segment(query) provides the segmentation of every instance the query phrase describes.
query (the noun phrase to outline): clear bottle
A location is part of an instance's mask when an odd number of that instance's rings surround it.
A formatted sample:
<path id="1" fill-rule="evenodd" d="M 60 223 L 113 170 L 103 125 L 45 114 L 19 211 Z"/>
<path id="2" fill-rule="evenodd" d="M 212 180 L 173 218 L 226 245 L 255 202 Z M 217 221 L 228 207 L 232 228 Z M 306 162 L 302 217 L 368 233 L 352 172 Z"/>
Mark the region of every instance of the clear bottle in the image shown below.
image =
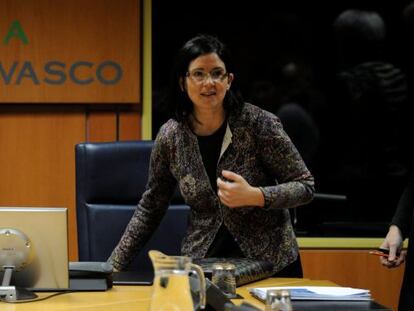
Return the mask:
<path id="1" fill-rule="evenodd" d="M 266 300 L 265 311 L 291 311 L 293 310 L 291 302 L 290 294 L 288 290 L 278 289 L 274 290 L 268 290 L 266 294 Z"/>
<path id="2" fill-rule="evenodd" d="M 280 309 L 280 311 L 293 311 L 293 307 L 292 306 L 290 292 L 287 290 L 282 290 L 281 293 L 281 298 L 280 300 L 283 307 L 283 308 Z"/>
<path id="3" fill-rule="evenodd" d="M 236 278 L 235 265 L 230 263 L 222 262 L 224 263 L 214 263 L 212 271 L 212 283 L 216 285 L 228 298 L 233 298 L 237 297 L 236 290 Z"/>

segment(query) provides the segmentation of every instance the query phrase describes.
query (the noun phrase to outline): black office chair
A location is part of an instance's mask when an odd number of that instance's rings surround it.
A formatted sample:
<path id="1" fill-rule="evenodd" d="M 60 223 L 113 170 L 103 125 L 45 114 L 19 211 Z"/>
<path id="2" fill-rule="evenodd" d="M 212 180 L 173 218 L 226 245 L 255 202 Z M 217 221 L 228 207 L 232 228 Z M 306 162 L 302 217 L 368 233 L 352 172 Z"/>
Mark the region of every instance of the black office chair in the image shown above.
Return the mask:
<path id="1" fill-rule="evenodd" d="M 106 261 L 121 237 L 145 189 L 148 176 L 149 162 L 153 141 L 123 141 L 121 142 L 95 143 L 82 143 L 75 146 L 76 162 L 76 202 L 79 261 Z M 189 208 L 181 202 L 170 206 L 159 227 L 145 246 L 139 253 L 130 266 L 129 271 L 148 271 L 153 268 L 147 254 L 149 249 L 156 249 L 170 255 L 180 255 L 181 241 L 186 231 Z M 175 198 L 175 202 L 180 199 Z"/>

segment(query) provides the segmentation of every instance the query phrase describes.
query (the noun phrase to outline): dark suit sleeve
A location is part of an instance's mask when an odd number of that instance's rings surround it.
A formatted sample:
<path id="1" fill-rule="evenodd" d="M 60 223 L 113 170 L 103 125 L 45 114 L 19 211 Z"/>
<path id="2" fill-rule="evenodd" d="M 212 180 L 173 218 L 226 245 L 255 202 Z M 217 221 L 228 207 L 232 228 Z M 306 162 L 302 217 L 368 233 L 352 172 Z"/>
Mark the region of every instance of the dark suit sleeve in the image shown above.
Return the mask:
<path id="1" fill-rule="evenodd" d="M 414 174 L 406 187 L 404 191 L 398 204 L 398 206 L 393 218 L 391 224 L 395 225 L 399 227 L 402 233 L 404 238 L 408 236 L 411 224 L 413 214 L 414 206 Z"/>

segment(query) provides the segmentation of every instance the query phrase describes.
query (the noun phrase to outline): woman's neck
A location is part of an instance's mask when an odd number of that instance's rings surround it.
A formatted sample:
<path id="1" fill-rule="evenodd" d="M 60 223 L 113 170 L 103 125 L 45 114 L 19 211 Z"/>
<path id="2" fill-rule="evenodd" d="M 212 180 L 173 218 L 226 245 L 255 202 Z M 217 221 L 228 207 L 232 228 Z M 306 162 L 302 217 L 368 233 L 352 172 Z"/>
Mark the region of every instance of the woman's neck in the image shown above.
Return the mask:
<path id="1" fill-rule="evenodd" d="M 205 136 L 213 134 L 222 125 L 225 120 L 225 111 L 222 109 L 218 111 L 210 111 L 206 112 L 198 113 L 194 111 L 190 119 L 191 121 L 192 129 L 196 135 Z"/>

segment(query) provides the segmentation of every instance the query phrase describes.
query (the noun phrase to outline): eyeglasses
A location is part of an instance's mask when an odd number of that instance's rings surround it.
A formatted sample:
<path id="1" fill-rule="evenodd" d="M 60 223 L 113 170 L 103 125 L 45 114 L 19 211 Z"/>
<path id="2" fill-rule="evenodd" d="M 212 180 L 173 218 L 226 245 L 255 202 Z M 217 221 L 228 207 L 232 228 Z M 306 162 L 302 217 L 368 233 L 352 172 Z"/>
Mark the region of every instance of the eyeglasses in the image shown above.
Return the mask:
<path id="1" fill-rule="evenodd" d="M 195 83 L 199 84 L 203 83 L 207 81 L 208 77 L 210 77 L 213 82 L 218 83 L 222 82 L 228 75 L 229 74 L 224 71 L 224 69 L 218 68 L 217 69 L 213 69 L 210 73 L 208 73 L 202 70 L 197 69 L 190 72 L 187 72 L 186 76 L 193 80 Z"/>

